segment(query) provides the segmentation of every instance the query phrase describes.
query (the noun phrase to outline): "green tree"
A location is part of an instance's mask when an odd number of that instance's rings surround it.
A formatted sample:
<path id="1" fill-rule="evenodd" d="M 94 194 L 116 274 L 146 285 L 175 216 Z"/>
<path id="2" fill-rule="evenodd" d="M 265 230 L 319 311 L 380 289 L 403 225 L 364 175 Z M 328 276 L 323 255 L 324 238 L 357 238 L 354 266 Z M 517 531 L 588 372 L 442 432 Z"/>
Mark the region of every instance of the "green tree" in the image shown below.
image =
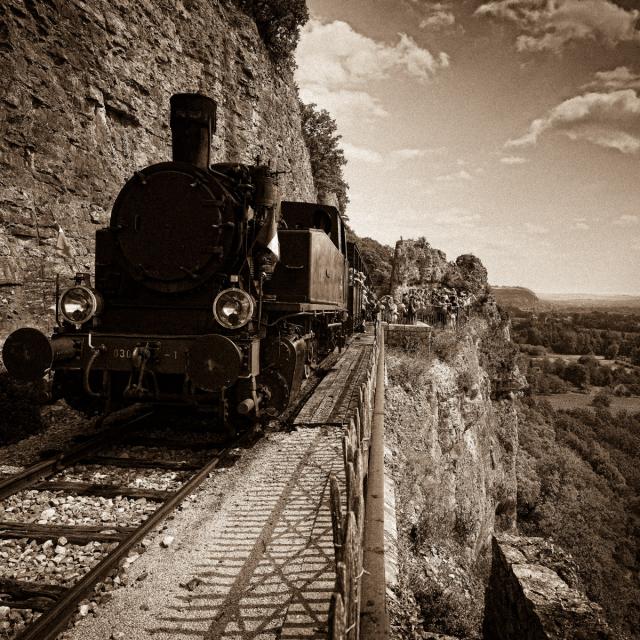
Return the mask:
<path id="1" fill-rule="evenodd" d="M 566 367 L 564 374 L 564 378 L 576 386 L 582 388 L 588 383 L 588 369 L 584 365 L 577 363 L 572 363 Z"/>
<path id="2" fill-rule="evenodd" d="M 593 398 L 591 404 L 595 407 L 600 407 L 605 408 L 611 406 L 611 398 L 610 394 L 603 390 L 598 392 Z"/>
<path id="3" fill-rule="evenodd" d="M 293 54 L 299 40 L 300 27 L 308 21 L 309 15 L 305 0 L 235 0 L 235 2 L 244 12 L 255 20 L 258 31 L 272 58 L 275 62 L 291 69 L 294 67 Z"/>
<path id="4" fill-rule="evenodd" d="M 606 350 L 605 354 L 607 358 L 612 360 L 616 358 L 618 354 L 620 346 L 618 343 L 614 342 L 609 345 Z"/>
<path id="5" fill-rule="evenodd" d="M 305 105 L 300 101 L 300 108 L 302 120 L 302 132 L 309 154 L 314 183 L 319 196 L 335 194 L 340 211 L 344 214 L 349 201 L 347 195 L 348 185 L 343 178 L 343 167 L 346 163 L 343 150 L 339 146 L 340 136 L 337 132 L 337 123 L 326 110 L 320 109 L 314 104 Z"/>

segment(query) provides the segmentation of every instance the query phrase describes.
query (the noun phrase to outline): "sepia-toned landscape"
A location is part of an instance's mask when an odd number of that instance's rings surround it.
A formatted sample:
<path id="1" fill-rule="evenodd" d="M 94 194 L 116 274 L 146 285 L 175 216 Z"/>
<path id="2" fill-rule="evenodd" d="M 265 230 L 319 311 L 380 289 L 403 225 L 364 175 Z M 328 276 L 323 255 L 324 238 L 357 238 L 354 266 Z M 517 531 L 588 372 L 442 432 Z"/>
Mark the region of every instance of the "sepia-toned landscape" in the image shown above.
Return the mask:
<path id="1" fill-rule="evenodd" d="M 640 640 L 640 6 L 633 0 L 3 0 L 0 11 L 0 640 L 217 640 Z"/>

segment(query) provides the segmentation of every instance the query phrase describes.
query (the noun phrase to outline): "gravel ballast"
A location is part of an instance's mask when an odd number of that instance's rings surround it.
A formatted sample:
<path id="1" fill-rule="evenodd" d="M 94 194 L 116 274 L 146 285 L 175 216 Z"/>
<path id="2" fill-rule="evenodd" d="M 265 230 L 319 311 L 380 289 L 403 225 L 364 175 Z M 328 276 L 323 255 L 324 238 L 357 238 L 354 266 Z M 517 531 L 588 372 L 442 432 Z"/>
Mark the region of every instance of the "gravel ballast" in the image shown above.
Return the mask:
<path id="1" fill-rule="evenodd" d="M 94 496 L 77 496 L 58 491 L 47 491 L 25 490 L 10 496 L 0 503 L 0 521 L 10 522 L 31 523 L 42 525 L 119 525 L 130 526 L 138 524 L 149 516 L 157 507 L 157 503 L 149 501 L 143 498 L 133 499 L 120 496 L 113 498 L 106 498 Z"/>

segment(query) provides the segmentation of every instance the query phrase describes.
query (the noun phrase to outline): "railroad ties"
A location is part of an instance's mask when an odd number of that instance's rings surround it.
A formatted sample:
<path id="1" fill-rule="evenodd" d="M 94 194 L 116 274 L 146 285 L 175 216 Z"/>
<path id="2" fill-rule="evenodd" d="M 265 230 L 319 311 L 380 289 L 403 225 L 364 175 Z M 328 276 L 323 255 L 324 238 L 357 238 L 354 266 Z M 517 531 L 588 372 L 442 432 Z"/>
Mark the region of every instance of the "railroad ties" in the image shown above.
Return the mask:
<path id="1" fill-rule="evenodd" d="M 347 426 L 357 413 L 361 402 L 360 393 L 362 384 L 368 376 L 373 366 L 375 336 L 371 333 L 357 335 L 346 351 L 334 366 L 320 383 L 314 393 L 294 420 L 294 426 L 317 426 L 324 425 Z"/>
<path id="2" fill-rule="evenodd" d="M 85 616 L 70 634 L 71 640 L 105 637 L 120 629 L 126 637 L 151 635 L 157 640 L 182 638 L 266 640 L 302 638 L 348 640 L 357 639 L 363 569 L 364 492 L 375 386 L 378 342 L 371 327 L 368 333 L 357 335 L 328 371 L 293 422 L 294 431 L 269 433 L 249 451 L 243 463 L 212 479 L 196 501 L 170 523 L 175 542 L 168 548 L 147 551 L 136 564 L 144 564 L 144 591 L 155 595 L 141 604 L 134 570 L 129 587 L 115 590 L 110 601 L 101 605 L 95 616 Z M 0 590 L 13 602 L 40 611 L 71 602 L 71 590 L 16 581 L 0 585 Z M 76 494 L 109 496 L 114 488 L 93 483 L 42 478 L 36 472 L 25 481 L 30 489 L 73 490 Z M 98 527 L 99 531 L 49 529 L 48 537 L 86 536 L 109 536 L 109 543 L 124 547 L 135 533 L 124 528 Z M 0 523 L 0 537 L 21 536 L 41 539 L 48 534 L 35 524 Z M 93 449 L 83 450 L 83 464 L 128 465 L 111 454 L 101 459 Z M 174 493 L 139 489 L 147 500 L 170 504 Z M 136 487 L 118 487 L 119 495 L 137 497 Z M 129 464 L 145 466 L 132 451 Z M 187 464 L 166 463 L 186 474 Z M 156 441 L 157 446 L 169 448 L 173 443 Z M 131 436 L 128 443 L 135 445 L 137 436 Z M 54 637 L 30 634 L 26 638 Z"/>
<path id="3" fill-rule="evenodd" d="M 82 599 L 91 596 L 95 585 L 117 569 L 125 556 L 187 496 L 223 461 L 229 449 L 217 443 L 203 441 L 192 447 L 184 438 L 171 441 L 145 436 L 136 432 L 137 422 L 152 415 L 143 406 L 137 411 L 123 411 L 121 416 L 91 438 L 63 453 L 36 464 L 14 475 L 0 479 L 0 501 L 16 497 L 26 491 L 45 492 L 95 498 L 121 498 L 142 499 L 157 505 L 138 522 L 127 527 L 110 522 L 92 525 L 61 525 L 28 521 L 0 521 L 0 539 L 27 540 L 52 546 L 55 539 L 65 545 L 85 545 L 89 543 L 108 543 L 111 547 L 98 562 L 73 584 L 44 583 L 0 577 L 0 607 L 34 611 L 37 615 L 18 636 L 18 640 L 52 640 L 66 627 Z M 129 486 L 124 482 L 102 483 L 54 479 L 59 474 L 73 472 L 77 464 L 86 469 L 95 466 L 130 470 L 145 469 L 185 473 L 185 480 L 176 484 L 175 490 L 149 489 Z M 169 459 L 151 459 L 127 455 L 97 455 L 102 451 L 119 446 L 136 446 L 136 450 L 161 447 L 165 450 L 194 448 L 198 452 L 208 451 L 205 460 L 195 463 Z"/>

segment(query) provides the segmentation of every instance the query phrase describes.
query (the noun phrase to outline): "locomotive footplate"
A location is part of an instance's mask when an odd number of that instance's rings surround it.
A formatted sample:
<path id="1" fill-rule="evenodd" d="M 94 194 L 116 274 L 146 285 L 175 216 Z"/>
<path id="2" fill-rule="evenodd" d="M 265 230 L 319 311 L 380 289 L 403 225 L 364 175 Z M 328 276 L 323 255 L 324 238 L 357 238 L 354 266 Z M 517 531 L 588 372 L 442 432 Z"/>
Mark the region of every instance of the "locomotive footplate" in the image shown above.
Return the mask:
<path id="1" fill-rule="evenodd" d="M 83 337 L 81 360 L 82 370 L 118 372 L 130 372 L 138 370 L 143 364 L 146 371 L 159 375 L 168 374 L 178 374 L 188 376 L 198 388 L 208 391 L 215 391 L 232 386 L 247 367 L 248 360 L 243 353 L 244 347 L 221 335 L 187 336 L 147 336 L 100 334 L 90 334 Z"/>

